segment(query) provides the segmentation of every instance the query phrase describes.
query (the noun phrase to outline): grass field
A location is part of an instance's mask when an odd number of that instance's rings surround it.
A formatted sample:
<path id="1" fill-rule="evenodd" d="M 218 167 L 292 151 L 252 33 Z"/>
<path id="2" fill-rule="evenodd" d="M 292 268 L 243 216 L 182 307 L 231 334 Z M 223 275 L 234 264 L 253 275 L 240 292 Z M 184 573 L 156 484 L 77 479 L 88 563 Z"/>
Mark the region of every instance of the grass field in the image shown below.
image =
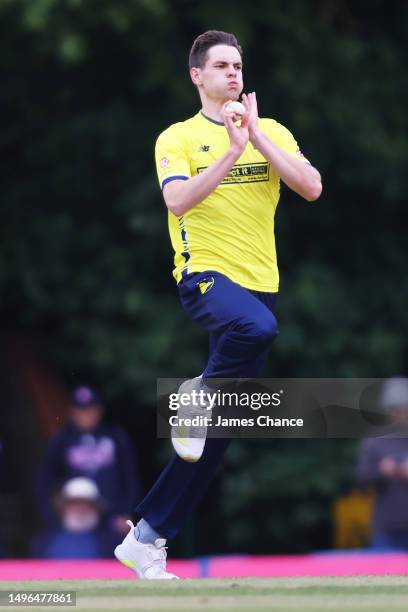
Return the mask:
<path id="1" fill-rule="evenodd" d="M 276 612 L 295 611 L 319 612 L 329 610 L 353 612 L 364 610 L 370 610 L 387 612 L 408 610 L 408 577 L 389 576 L 379 577 L 365 577 L 327 578 L 274 578 L 220 579 L 169 581 L 100 581 L 0 582 L 0 591 L 25 590 L 46 592 L 60 590 L 77 592 L 77 607 L 32 607 L 12 606 L 12 610 L 81 610 L 94 611 L 107 610 L 118 611 L 139 610 L 175 612 L 181 610 L 192 612 L 206 609 L 223 612 L 264 612 L 272 610 Z"/>

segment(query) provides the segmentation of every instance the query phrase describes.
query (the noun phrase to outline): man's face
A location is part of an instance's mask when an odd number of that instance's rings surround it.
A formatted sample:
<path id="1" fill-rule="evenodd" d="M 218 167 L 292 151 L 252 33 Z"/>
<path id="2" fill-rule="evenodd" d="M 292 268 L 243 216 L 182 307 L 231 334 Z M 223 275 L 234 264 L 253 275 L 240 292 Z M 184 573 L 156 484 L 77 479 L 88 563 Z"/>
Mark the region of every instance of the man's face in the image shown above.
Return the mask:
<path id="1" fill-rule="evenodd" d="M 208 98 L 214 101 L 218 101 L 223 103 L 228 100 L 237 100 L 243 88 L 242 61 L 239 51 L 234 47 L 227 45 L 215 45 L 208 50 L 207 55 L 207 59 L 204 68 L 191 68 L 191 75 L 193 82 L 198 88 L 200 92 Z"/>
<path id="2" fill-rule="evenodd" d="M 99 512 L 94 502 L 86 500 L 76 499 L 72 499 L 65 502 L 62 508 L 61 515 L 61 520 L 63 525 L 67 531 L 77 533 L 92 531 L 99 523 Z"/>
<path id="3" fill-rule="evenodd" d="M 71 412 L 71 419 L 74 424 L 82 431 L 90 431 L 94 429 L 100 422 L 102 417 L 102 407 L 97 404 L 93 404 L 83 408 L 72 407 Z"/>

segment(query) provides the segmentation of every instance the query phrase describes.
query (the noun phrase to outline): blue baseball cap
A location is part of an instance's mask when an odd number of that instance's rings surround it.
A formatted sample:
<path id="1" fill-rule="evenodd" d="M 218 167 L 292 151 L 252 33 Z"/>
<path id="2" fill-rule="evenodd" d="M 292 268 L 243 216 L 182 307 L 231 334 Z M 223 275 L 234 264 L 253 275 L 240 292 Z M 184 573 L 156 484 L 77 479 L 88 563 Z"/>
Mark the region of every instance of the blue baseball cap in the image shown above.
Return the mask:
<path id="1" fill-rule="evenodd" d="M 101 405 L 101 401 L 99 395 L 95 390 L 90 387 L 86 386 L 79 386 L 74 389 L 71 394 L 71 406 L 78 408 L 86 408 L 93 405 Z"/>

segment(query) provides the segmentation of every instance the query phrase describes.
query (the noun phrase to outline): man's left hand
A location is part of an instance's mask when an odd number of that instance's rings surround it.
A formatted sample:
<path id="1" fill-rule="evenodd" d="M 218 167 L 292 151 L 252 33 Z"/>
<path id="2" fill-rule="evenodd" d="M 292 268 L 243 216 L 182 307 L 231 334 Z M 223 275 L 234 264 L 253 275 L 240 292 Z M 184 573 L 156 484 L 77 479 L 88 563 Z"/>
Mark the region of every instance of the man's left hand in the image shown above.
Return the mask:
<path id="1" fill-rule="evenodd" d="M 252 93 L 242 95 L 242 103 L 244 106 L 246 111 L 245 115 L 247 118 L 247 122 L 249 133 L 249 140 L 251 141 L 255 136 L 258 129 L 258 112 L 257 101 L 255 92 L 250 92 Z"/>

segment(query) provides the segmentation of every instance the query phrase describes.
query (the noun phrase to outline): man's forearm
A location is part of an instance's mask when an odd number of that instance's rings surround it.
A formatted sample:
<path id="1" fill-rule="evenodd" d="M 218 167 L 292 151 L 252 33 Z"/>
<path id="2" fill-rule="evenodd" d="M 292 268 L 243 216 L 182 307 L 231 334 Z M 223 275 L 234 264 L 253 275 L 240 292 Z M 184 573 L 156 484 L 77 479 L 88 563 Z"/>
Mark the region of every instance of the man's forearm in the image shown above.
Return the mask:
<path id="1" fill-rule="evenodd" d="M 297 193 L 302 197 L 309 201 L 315 200 L 320 196 L 322 189 L 321 178 L 319 172 L 312 166 L 298 159 L 271 141 L 262 130 L 258 130 L 249 137 L 254 147 L 260 151 L 263 155 L 271 164 L 279 176 L 288 187 Z"/>
<path id="2" fill-rule="evenodd" d="M 242 154 L 242 150 L 236 147 L 230 147 L 226 153 L 219 159 L 208 167 L 201 173 L 186 180 L 172 181 L 165 186 L 163 193 L 166 204 L 170 211 L 177 216 L 181 216 L 208 197 L 218 186 L 227 175 L 234 165 L 237 160 Z"/>

